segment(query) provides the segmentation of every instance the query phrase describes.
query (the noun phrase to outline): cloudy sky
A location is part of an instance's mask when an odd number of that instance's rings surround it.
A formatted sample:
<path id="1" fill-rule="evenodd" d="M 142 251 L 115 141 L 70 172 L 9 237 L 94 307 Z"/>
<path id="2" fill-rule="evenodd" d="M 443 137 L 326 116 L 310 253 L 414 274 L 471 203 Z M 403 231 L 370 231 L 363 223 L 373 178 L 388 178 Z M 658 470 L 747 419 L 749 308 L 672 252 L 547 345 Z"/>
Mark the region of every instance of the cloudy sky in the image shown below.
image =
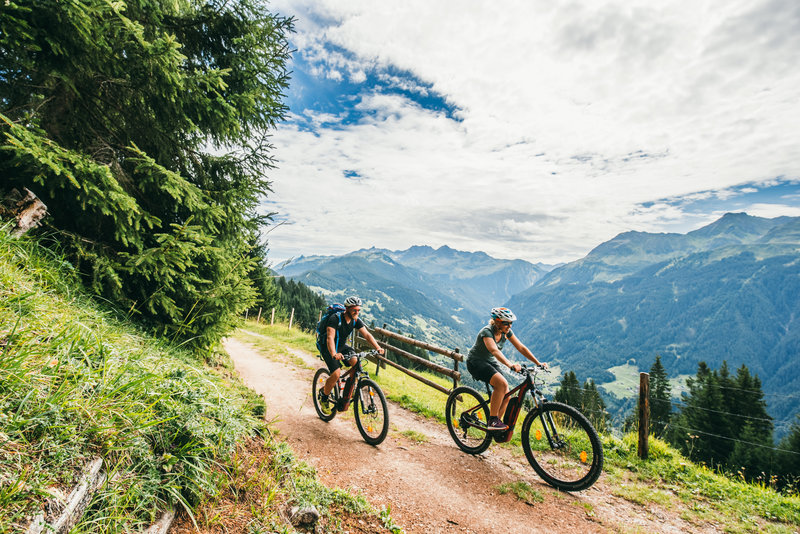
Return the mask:
<path id="1" fill-rule="evenodd" d="M 372 246 L 398 250 L 414 245 L 443 246 L 550 264 L 577 259 L 622 231 L 685 232 L 709 223 L 728 211 L 743 211 L 759 216 L 800 215 L 800 3 L 796 0 L 618 0 L 569 1 L 273 0 L 271 10 L 295 18 L 291 87 L 286 96 L 291 114 L 272 136 L 279 167 L 269 174 L 274 188 L 263 209 L 278 212 L 267 236 L 273 264 L 299 255 L 338 254 Z"/>

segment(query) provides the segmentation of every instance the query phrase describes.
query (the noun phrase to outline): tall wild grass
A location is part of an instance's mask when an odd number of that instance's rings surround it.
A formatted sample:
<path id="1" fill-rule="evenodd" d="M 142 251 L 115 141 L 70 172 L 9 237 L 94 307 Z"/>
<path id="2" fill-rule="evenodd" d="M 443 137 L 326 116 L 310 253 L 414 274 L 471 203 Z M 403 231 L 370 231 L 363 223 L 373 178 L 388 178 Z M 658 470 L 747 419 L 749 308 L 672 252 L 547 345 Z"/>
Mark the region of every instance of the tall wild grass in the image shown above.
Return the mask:
<path id="1" fill-rule="evenodd" d="M 198 359 L 178 348 L 150 337 L 130 326 L 117 312 L 103 308 L 81 291 L 77 276 L 69 264 L 29 239 L 14 240 L 0 227 L 0 532 L 19 532 L 50 497 L 68 493 L 91 458 L 102 457 L 109 478 L 91 504 L 78 530 L 107 531 L 134 531 L 152 522 L 157 511 L 172 505 L 189 509 L 218 486 L 220 474 L 211 467 L 231 457 L 237 437 L 255 434 L 261 424 L 256 416 L 264 413 L 263 399 L 219 374 L 209 374 Z"/>

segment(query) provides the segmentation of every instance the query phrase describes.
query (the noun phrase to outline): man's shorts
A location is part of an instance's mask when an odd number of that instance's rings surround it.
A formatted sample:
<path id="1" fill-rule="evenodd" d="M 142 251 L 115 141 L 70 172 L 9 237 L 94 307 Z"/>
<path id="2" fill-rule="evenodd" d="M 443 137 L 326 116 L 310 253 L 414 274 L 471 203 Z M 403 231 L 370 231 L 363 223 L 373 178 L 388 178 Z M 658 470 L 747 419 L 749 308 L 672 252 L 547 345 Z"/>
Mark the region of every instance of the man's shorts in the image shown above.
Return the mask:
<path id="1" fill-rule="evenodd" d="M 345 357 L 341 360 L 337 360 L 330 355 L 327 350 L 321 351 L 321 355 L 328 368 L 329 372 L 332 374 L 338 369 L 343 368 L 343 360 L 346 361 L 348 357 L 356 352 L 353 348 L 348 345 L 344 345 L 339 352 Z"/>
<path id="2" fill-rule="evenodd" d="M 467 369 L 472 376 L 474 378 L 479 381 L 489 383 L 494 374 L 501 372 L 500 364 L 496 360 L 472 359 L 467 359 Z"/>

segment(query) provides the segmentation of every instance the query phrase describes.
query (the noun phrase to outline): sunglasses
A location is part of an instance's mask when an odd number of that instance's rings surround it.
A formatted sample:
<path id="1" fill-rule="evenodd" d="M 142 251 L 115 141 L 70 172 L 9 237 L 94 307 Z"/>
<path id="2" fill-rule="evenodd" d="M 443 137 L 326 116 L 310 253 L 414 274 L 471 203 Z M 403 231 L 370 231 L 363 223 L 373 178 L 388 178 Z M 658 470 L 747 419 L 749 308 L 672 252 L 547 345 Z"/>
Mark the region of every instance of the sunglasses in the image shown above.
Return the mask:
<path id="1" fill-rule="evenodd" d="M 510 321 L 500 321 L 501 325 L 506 326 L 511 326 L 512 324 L 512 322 Z"/>

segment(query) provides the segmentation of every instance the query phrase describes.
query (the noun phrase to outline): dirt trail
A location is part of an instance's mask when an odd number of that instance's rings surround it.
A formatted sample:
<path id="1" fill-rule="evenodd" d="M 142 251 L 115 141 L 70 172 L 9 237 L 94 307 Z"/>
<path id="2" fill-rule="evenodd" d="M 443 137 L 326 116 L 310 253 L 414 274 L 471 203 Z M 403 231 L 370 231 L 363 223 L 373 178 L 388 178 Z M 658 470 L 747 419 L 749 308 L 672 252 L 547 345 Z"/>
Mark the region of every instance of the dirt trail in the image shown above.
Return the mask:
<path id="1" fill-rule="evenodd" d="M 317 417 L 310 395 L 313 371 L 293 365 L 276 357 L 267 358 L 252 346 L 235 339 L 223 342 L 244 382 L 267 399 L 267 419 L 273 420 L 282 437 L 300 458 L 316 468 L 320 479 L 327 485 L 349 488 L 362 493 L 375 507 L 390 506 L 392 518 L 407 534 L 456 532 L 482 534 L 494 533 L 605 532 L 705 532 L 695 526 L 612 496 L 601 478 L 591 489 L 573 494 L 558 492 L 540 480 L 524 458 L 514 458 L 510 450 L 494 445 L 483 455 L 471 456 L 460 451 L 452 441 L 445 426 L 423 418 L 389 402 L 390 433 L 381 445 L 373 447 L 363 441 L 355 425 L 351 410 L 326 423 Z M 524 481 L 544 497 L 544 502 L 527 504 L 510 493 L 501 496 L 497 488 L 500 484 Z M 287 349 L 313 369 L 323 363 L 305 351 Z M 428 440 L 420 443 L 402 434 L 410 430 L 424 434 Z"/>

